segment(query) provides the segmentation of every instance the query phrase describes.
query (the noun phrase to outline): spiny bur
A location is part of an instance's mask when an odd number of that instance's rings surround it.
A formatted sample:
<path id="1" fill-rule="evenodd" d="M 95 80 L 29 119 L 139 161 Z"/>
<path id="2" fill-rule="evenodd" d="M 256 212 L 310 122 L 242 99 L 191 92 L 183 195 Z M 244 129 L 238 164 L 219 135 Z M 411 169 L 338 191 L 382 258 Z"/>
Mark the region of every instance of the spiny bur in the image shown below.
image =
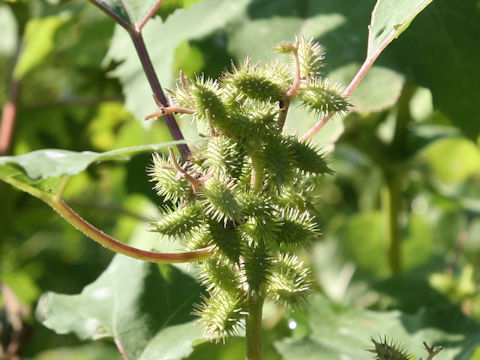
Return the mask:
<path id="1" fill-rule="evenodd" d="M 341 88 L 321 77 L 320 71 L 324 57 L 322 47 L 315 41 L 300 37 L 293 42 L 284 42 L 274 47 L 278 52 L 291 57 L 291 62 L 254 63 L 249 59 L 217 80 L 207 79 L 201 76 L 191 79 L 181 75 L 175 91 L 171 91 L 170 106 L 162 108 L 155 114 L 176 113 L 191 117 L 206 140 L 183 163 L 170 151 L 169 158 L 156 154 L 149 170 L 156 192 L 172 203 L 160 219 L 151 222 L 151 230 L 167 236 L 179 238 L 186 250 L 195 250 L 206 247 L 213 248 L 212 258 L 199 263 L 201 280 L 210 295 L 194 311 L 204 324 L 207 334 L 217 340 L 236 333 L 245 326 L 251 296 L 270 299 L 295 308 L 305 301 L 311 283 L 309 271 L 295 255 L 298 250 L 308 245 L 320 235 L 316 219 L 317 199 L 315 186 L 324 175 L 332 172 L 320 148 L 310 143 L 303 143 L 294 135 L 284 133 L 283 128 L 289 104 L 296 99 L 309 110 L 319 115 L 332 111 L 345 112 L 351 107 L 342 96 Z"/>
<path id="2" fill-rule="evenodd" d="M 367 351 L 374 353 L 374 360 L 412 360 L 413 358 L 401 345 L 397 343 L 392 340 L 388 340 L 385 335 L 382 340 L 381 336 L 378 341 L 373 338 L 370 339 L 373 344 L 373 348 L 372 348 Z M 424 340 L 423 344 L 425 349 L 428 353 L 427 360 L 432 360 L 443 350 L 443 346 L 429 346 Z M 423 358 L 418 359 L 422 360 Z"/>

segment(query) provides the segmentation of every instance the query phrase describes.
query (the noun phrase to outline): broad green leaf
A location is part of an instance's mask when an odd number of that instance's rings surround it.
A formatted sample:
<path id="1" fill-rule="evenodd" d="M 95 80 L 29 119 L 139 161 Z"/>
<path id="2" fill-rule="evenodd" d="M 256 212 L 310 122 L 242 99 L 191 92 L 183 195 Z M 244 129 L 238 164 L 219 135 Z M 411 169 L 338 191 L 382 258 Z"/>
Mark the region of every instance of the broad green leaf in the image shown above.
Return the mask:
<path id="1" fill-rule="evenodd" d="M 44 325 L 60 334 L 73 333 L 83 340 L 96 340 L 104 338 L 113 338 L 117 346 L 121 346 L 130 359 L 148 360 L 167 359 L 181 359 L 191 354 L 193 342 L 202 339 L 202 328 L 193 322 L 191 314 L 195 302 L 199 301 L 200 287 L 192 278 L 174 267 L 167 265 L 157 265 L 117 255 L 109 266 L 101 276 L 77 295 L 64 295 L 49 293 L 43 295 L 37 308 L 37 317 Z"/>
<path id="2" fill-rule="evenodd" d="M 160 81 L 163 86 L 168 88 L 173 86 L 174 80 L 174 61 L 176 48 L 186 40 L 199 39 L 223 27 L 241 14 L 251 0 L 232 1 L 228 0 L 205 0 L 186 9 L 178 10 L 163 22 L 158 18 L 151 20 L 144 29 L 143 33 L 146 45 Z M 121 27 L 117 26 L 112 40 L 112 44 L 107 55 L 107 60 L 121 63 L 111 74 L 118 77 L 122 84 L 126 99 L 125 105 L 138 119 L 142 119 L 148 114 L 155 110 L 155 105 L 151 96 L 152 91 L 143 72 L 142 68 L 129 36 Z M 186 126 L 192 126 L 189 122 Z"/>
<path id="3" fill-rule="evenodd" d="M 443 308 L 439 310 L 433 309 L 420 310 L 415 315 L 403 314 L 399 311 L 381 312 L 354 309 L 344 305 L 331 302 L 317 295 L 311 301 L 303 314 L 297 314 L 294 318 L 301 327 L 307 326 L 308 331 L 306 336 L 288 338 L 276 343 L 276 348 L 285 360 L 341 360 L 345 359 L 368 360 L 372 359 L 372 354 L 367 351 L 371 347 L 370 338 L 387 337 L 402 345 L 417 358 L 421 357 L 426 358 L 427 354 L 421 342 L 425 341 L 431 345 L 441 345 L 445 349 L 435 358 L 439 360 L 469 360 L 476 350 L 480 341 L 480 326 L 453 307 Z"/>
<path id="4" fill-rule="evenodd" d="M 83 171 L 93 163 L 111 160 L 129 160 L 130 156 L 143 152 L 152 151 L 157 151 L 168 146 L 180 143 L 184 143 L 182 140 L 174 142 L 137 146 L 113 150 L 102 153 L 90 152 L 77 152 L 55 149 L 39 150 L 24 155 L 0 157 L 0 179 L 18 188 L 44 200 L 57 194 L 61 189 L 66 177 L 75 175 Z"/>
<path id="5" fill-rule="evenodd" d="M 432 93 L 434 106 L 445 114 L 455 126 L 461 129 L 464 134 L 471 139 L 477 140 L 480 130 L 480 124 L 478 112 L 478 102 L 480 91 L 480 68 L 477 63 L 480 56 L 480 48 L 478 44 L 478 35 L 480 31 L 480 12 L 477 1 L 473 0 L 451 1 L 440 0 L 435 2 L 419 15 L 412 24 L 410 29 L 392 44 L 392 52 L 396 66 L 409 72 L 414 78 L 416 83 L 430 89 Z"/>
<path id="6" fill-rule="evenodd" d="M 27 24 L 23 42 L 23 50 L 14 71 L 14 76 L 19 79 L 26 75 L 29 72 L 46 60 L 55 48 L 55 36 L 58 29 L 69 19 L 69 15 L 63 16 L 51 16 L 43 18 L 32 18 Z"/>
<path id="7" fill-rule="evenodd" d="M 406 30 L 415 17 L 434 0 L 405 0 L 400 2 L 395 0 L 378 0 L 372 13 L 371 23 L 369 29 L 368 46 L 367 57 L 373 56 L 382 46 L 391 36 L 398 37 L 402 32 Z"/>
<path id="8" fill-rule="evenodd" d="M 54 149 L 47 149 L 32 152 L 24 155 L 0 157 L 0 165 L 11 164 L 18 164 L 32 180 L 43 179 L 65 175 L 74 175 L 86 169 L 93 162 L 109 160 L 124 160 L 129 159 L 124 156 L 112 156 L 107 153 L 97 153 L 88 151 L 82 152 L 75 152 L 66 150 Z"/>

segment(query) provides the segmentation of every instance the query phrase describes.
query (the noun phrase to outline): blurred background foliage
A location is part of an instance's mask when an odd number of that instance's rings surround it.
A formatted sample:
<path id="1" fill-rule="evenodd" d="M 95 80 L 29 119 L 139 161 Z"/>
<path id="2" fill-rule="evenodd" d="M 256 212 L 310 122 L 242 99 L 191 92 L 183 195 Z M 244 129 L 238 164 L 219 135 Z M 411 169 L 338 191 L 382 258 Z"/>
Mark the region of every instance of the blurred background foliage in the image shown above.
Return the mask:
<path id="1" fill-rule="evenodd" d="M 313 297 L 312 306 L 324 315 L 309 309 L 303 314 L 288 314 L 269 303 L 265 312 L 265 359 L 308 359 L 324 350 L 326 360 L 336 358 L 315 337 L 337 328 L 343 320 L 357 319 L 345 325 L 354 333 L 356 322 L 377 321 L 376 333 L 389 335 L 396 325 L 386 320 L 395 309 L 412 322 L 435 312 L 436 321 L 424 323 L 440 331 L 459 335 L 444 359 L 480 359 L 480 339 L 467 334 L 466 328 L 479 335 L 480 307 L 480 198 L 480 166 L 478 98 L 480 91 L 479 49 L 480 9 L 476 1 L 437 0 L 414 20 L 410 28 L 387 49 L 351 98 L 356 110 L 344 118 L 335 118 L 314 139 L 327 150 L 335 175 L 325 178 L 320 192 L 323 239 L 301 255 L 312 267 L 321 298 Z M 0 3 L 0 105 L 7 101 L 11 81 L 17 79 L 21 83 L 17 120 L 9 154 L 18 155 L 44 148 L 99 151 L 171 140 L 167 127 L 160 121 L 148 125 L 141 119 L 156 108 L 127 33 L 100 11 L 85 0 L 19 0 Z M 248 54 L 256 60 L 273 59 L 272 45 L 300 33 L 315 37 L 327 50 L 325 74 L 347 85 L 363 61 L 367 46 L 367 27 L 375 1 L 165 0 L 155 17 L 145 28 L 144 36 L 162 85 L 171 88 L 180 68 L 189 76 L 199 72 L 217 78 L 230 64 L 230 58 L 237 64 Z M 34 309 L 41 294 L 47 290 L 74 295 L 100 275 L 114 256 L 64 222 L 46 204 L 0 182 L 0 281 L 10 287 L 24 306 L 31 310 L 23 316 L 27 327 L 20 354 L 26 359 L 121 359 L 112 342 L 83 343 L 72 335 L 57 335 L 35 320 Z M 126 242 L 137 236 L 162 202 L 153 190 L 145 171 L 150 162 L 150 154 L 138 155 L 126 164 L 101 163 L 72 178 L 65 195 L 70 205 L 104 231 Z M 188 359 L 242 359 L 244 351 L 243 339 L 235 338 L 222 345 L 205 342 L 198 344 Z M 317 119 L 293 106 L 286 127 L 303 135 Z M 10 324 L 4 293 L 0 327 L 1 343 L 5 344 Z M 396 334 L 412 351 L 419 348 L 424 335 L 418 335 L 416 343 L 404 334 Z M 188 139 L 195 139 L 196 128 L 186 121 L 181 126 Z M 465 328 L 450 329 L 448 314 L 455 313 Z M 371 320 L 365 310 L 377 310 L 378 320 Z M 348 349 L 350 338 L 337 346 Z M 155 239 L 157 249 L 166 246 Z M 390 251 L 392 241 L 399 246 Z"/>

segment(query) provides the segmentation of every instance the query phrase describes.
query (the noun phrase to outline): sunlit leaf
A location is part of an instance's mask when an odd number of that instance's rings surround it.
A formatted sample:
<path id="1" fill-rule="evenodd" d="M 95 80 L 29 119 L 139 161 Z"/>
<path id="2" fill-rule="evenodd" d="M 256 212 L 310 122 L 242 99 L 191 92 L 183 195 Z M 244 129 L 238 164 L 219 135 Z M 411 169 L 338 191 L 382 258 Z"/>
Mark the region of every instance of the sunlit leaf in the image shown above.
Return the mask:
<path id="1" fill-rule="evenodd" d="M 112 160 L 129 160 L 130 156 L 143 152 L 152 151 L 157 151 L 170 145 L 178 144 L 180 142 L 172 142 L 168 143 L 145 145 L 137 146 L 109 151 L 103 153 L 89 152 L 77 152 L 55 149 L 39 150 L 24 155 L 0 157 L 0 179 L 34 195 L 41 198 L 53 196 L 61 189 L 61 185 L 65 177 L 75 175 L 83 171 L 92 164 Z"/>
<path id="2" fill-rule="evenodd" d="M 16 78 L 21 78 L 26 74 L 45 61 L 55 48 L 55 35 L 58 29 L 68 20 L 68 15 L 64 16 L 53 16 L 42 18 L 32 18 L 27 24 L 23 44 L 24 49 L 15 68 L 14 74 Z"/>
<path id="3" fill-rule="evenodd" d="M 480 56 L 480 47 L 473 44 L 478 44 L 478 34 L 480 30 L 480 13 L 477 0 L 463 0 L 459 2 L 445 1 L 436 1 L 418 16 L 407 31 L 396 41 L 392 45 L 392 54 L 395 58 L 396 65 L 413 75 L 416 83 L 430 89 L 432 93 L 434 107 L 440 110 L 468 137 L 473 140 L 477 140 L 480 130 L 480 124 L 478 112 L 478 100 L 480 92 L 480 68 L 477 60 Z"/>

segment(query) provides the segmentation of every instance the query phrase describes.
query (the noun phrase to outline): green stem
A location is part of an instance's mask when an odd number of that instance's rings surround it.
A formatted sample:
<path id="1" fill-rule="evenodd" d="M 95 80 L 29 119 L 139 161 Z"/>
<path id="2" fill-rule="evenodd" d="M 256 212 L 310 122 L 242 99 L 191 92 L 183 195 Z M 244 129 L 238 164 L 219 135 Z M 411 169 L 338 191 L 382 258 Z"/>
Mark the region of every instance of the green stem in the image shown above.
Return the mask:
<path id="1" fill-rule="evenodd" d="M 402 272 L 401 240 L 401 229 L 400 218 L 402 211 L 402 195 L 401 191 L 403 166 L 407 160 L 406 145 L 408 125 L 411 119 L 409 108 L 410 100 L 416 88 L 411 84 L 405 84 L 398 102 L 395 129 L 393 139 L 387 150 L 388 157 L 388 161 L 382 166 L 385 178 L 385 187 L 382 194 L 384 207 L 387 221 L 387 243 L 389 244 L 388 255 L 391 271 L 394 275 Z"/>
<path id="2" fill-rule="evenodd" d="M 261 190 L 263 183 L 263 169 L 260 162 L 253 159 L 253 165 L 252 163 L 253 168 L 251 174 L 251 180 L 250 184 L 252 189 L 257 190 Z"/>
<path id="3" fill-rule="evenodd" d="M 264 296 L 259 294 L 249 296 L 248 311 L 248 315 L 246 323 L 246 360 L 261 360 L 262 356 L 262 314 L 263 310 Z"/>
<path id="4" fill-rule="evenodd" d="M 402 272 L 401 238 L 401 229 L 399 221 L 401 210 L 401 191 L 400 186 L 401 182 L 398 174 L 386 174 L 386 183 L 382 190 L 382 208 L 383 206 L 386 222 L 386 235 L 388 250 L 388 256 L 390 268 L 392 274 L 398 274 Z"/>

